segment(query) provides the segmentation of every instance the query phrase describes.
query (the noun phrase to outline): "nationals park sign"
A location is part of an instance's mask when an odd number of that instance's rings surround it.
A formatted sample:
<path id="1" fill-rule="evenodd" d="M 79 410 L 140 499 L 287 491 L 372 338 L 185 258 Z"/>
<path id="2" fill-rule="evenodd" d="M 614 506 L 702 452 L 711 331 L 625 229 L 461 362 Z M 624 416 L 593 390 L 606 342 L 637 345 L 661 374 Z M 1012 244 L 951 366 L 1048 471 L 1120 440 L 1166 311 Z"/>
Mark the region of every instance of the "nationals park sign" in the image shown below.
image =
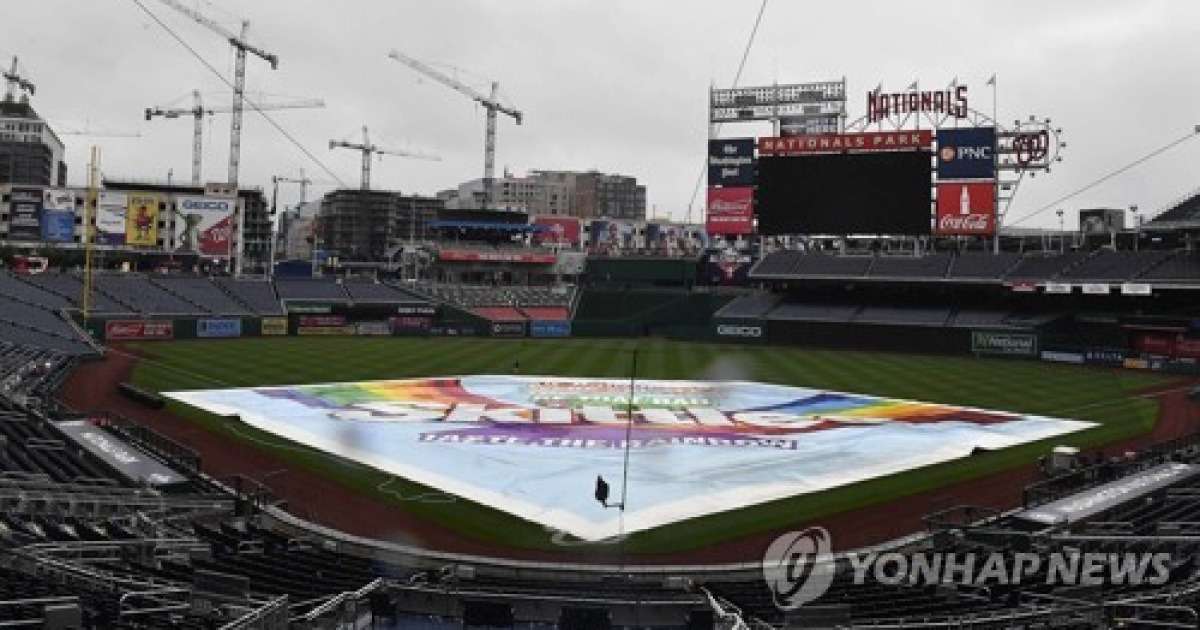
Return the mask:
<path id="1" fill-rule="evenodd" d="M 217 415 L 238 419 L 254 428 L 502 511 L 585 540 L 597 540 L 836 487 L 971 455 L 976 448 L 999 449 L 1086 429 L 1092 423 L 746 381 L 641 380 L 539 376 L 477 375 L 470 376 L 172 392 L 163 395 Z M 597 475 L 618 484 L 628 470 L 627 501 L 623 516 L 596 503 L 592 493 Z"/>
<path id="2" fill-rule="evenodd" d="M 1033 357 L 1038 357 L 1038 336 L 1034 333 L 980 331 L 972 331 L 971 338 L 972 352 L 979 354 L 986 354 Z"/>

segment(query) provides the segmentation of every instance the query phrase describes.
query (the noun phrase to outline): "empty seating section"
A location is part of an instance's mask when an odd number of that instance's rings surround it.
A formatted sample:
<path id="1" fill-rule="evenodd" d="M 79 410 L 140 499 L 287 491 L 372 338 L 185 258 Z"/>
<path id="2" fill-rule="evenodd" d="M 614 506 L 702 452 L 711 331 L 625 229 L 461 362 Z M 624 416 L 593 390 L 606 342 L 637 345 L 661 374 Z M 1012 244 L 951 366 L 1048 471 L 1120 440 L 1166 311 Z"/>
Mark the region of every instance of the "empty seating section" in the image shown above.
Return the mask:
<path id="1" fill-rule="evenodd" d="M 76 355 L 90 354 L 94 353 L 94 349 L 79 337 L 69 338 L 49 333 L 36 328 L 11 323 L 7 321 L 0 320 L 0 339 L 13 343 L 34 347 L 48 349 Z M 47 313 L 47 318 L 58 316 Z"/>
<path id="2" fill-rule="evenodd" d="M 44 273 L 25 276 L 30 283 L 44 290 L 49 291 L 66 298 L 75 308 L 81 308 L 83 283 L 79 275 L 67 273 Z M 131 312 L 127 306 L 115 300 L 101 291 L 93 284 L 88 306 L 90 310 L 99 313 L 105 313 L 118 314 Z"/>
<path id="3" fill-rule="evenodd" d="M 1200 221 L 1200 192 L 1190 196 L 1157 216 L 1145 225 L 1153 227 L 1156 224 L 1168 224 L 1174 222 L 1195 222 Z"/>
<path id="4" fill-rule="evenodd" d="M 298 300 L 347 301 L 348 297 L 340 283 L 324 279 L 276 279 L 274 283 L 277 294 L 281 300 Z"/>
<path id="5" fill-rule="evenodd" d="M 45 290 L 7 273 L 0 273 L 0 295 L 48 310 L 57 310 L 70 307 L 73 303 L 64 296 Z"/>
<path id="6" fill-rule="evenodd" d="M 860 323 L 913 325 L 928 326 L 944 326 L 951 315 L 951 309 L 943 308 L 864 306 L 855 316 L 852 321 Z"/>
<path id="7" fill-rule="evenodd" d="M 178 296 L 211 314 L 226 315 L 240 315 L 249 314 L 253 312 L 250 308 L 234 299 L 209 278 L 164 276 L 152 278 L 153 282 L 168 292 Z"/>
<path id="8" fill-rule="evenodd" d="M 1195 281 L 1200 280 L 1200 250 L 1178 252 L 1162 261 L 1157 265 L 1144 272 L 1138 279 L 1148 281 Z"/>
<path id="9" fill-rule="evenodd" d="M 770 253 L 759 261 L 750 272 L 752 277 L 782 276 L 793 274 L 803 252 L 792 250 L 783 250 Z"/>
<path id="10" fill-rule="evenodd" d="M 947 253 L 934 253 L 922 256 L 877 256 L 875 263 L 870 269 L 869 275 L 873 277 L 919 278 L 940 278 L 945 277 L 952 256 Z"/>
<path id="11" fill-rule="evenodd" d="M 780 302 L 783 296 L 772 293 L 759 293 L 751 295 L 745 295 L 736 297 L 716 312 L 714 317 L 729 317 L 760 318 L 765 317 L 767 313 Z"/>
<path id="12" fill-rule="evenodd" d="M 10 300 L 0 301 L 0 321 L 5 321 L 41 332 L 43 332 L 73 340 L 77 340 L 76 331 L 57 311 L 50 311 L 22 302 Z"/>
<path id="13" fill-rule="evenodd" d="M 955 278 L 999 279 L 1005 276 L 1021 257 L 1020 253 L 1001 252 L 1001 253 L 964 252 L 957 255 L 949 265 L 948 277 Z"/>
<path id="14" fill-rule="evenodd" d="M 31 478 L 41 477 L 59 483 L 112 486 L 120 485 L 115 476 L 89 454 L 74 446 L 73 442 L 48 425 L 22 411 L 0 410 L 0 434 L 4 439 L 0 448 L 0 473 L 9 477 L 16 475 Z"/>
<path id="15" fill-rule="evenodd" d="M 557 306 L 568 306 L 571 301 L 571 293 L 548 287 L 500 286 L 446 285 L 413 285 L 412 290 L 435 300 L 470 309 L 479 307 L 502 306 L 520 307 Z"/>
<path id="16" fill-rule="evenodd" d="M 392 302 L 412 300 L 412 296 L 389 284 L 366 281 L 346 281 L 341 286 L 353 301 L 360 302 Z"/>
<path id="17" fill-rule="evenodd" d="M 254 312 L 260 314 L 279 314 L 283 313 L 282 305 L 276 296 L 274 287 L 271 282 L 259 281 L 235 280 L 231 278 L 222 277 L 213 279 L 224 291 L 248 307 Z"/>
<path id="18" fill-rule="evenodd" d="M 1064 279 L 1104 281 L 1126 281 L 1131 280 L 1160 263 L 1169 256 L 1171 252 L 1159 250 L 1127 251 L 1128 250 L 1116 251 L 1100 250 L 1062 273 L 1060 277 Z"/>
<path id="19" fill-rule="evenodd" d="M 1069 267 L 1082 260 L 1088 254 L 1081 252 L 1068 252 L 1064 254 L 1029 254 L 1021 258 L 1004 277 L 1015 280 L 1045 280 L 1055 278 Z"/>
<path id="20" fill-rule="evenodd" d="M 807 253 L 799 257 L 793 273 L 806 276 L 858 277 L 865 276 L 876 258 L 872 256 L 842 256 L 818 253 Z"/>
<path id="21" fill-rule="evenodd" d="M 163 289 L 150 281 L 148 277 L 137 275 L 95 275 L 94 280 L 96 288 L 128 305 L 138 312 L 148 314 L 193 314 L 203 312 L 198 306 Z"/>

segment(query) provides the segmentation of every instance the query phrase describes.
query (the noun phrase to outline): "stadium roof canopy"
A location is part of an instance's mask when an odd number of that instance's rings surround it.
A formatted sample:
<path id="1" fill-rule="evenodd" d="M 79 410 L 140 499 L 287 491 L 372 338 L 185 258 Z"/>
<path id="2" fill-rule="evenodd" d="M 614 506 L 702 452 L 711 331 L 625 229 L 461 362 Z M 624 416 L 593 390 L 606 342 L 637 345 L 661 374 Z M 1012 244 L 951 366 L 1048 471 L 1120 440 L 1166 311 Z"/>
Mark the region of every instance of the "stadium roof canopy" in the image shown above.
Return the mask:
<path id="1" fill-rule="evenodd" d="M 439 220 L 428 223 L 428 227 L 439 228 L 485 229 L 491 229 L 513 231 L 539 232 L 549 230 L 547 226 L 494 222 L 458 221 Z"/>

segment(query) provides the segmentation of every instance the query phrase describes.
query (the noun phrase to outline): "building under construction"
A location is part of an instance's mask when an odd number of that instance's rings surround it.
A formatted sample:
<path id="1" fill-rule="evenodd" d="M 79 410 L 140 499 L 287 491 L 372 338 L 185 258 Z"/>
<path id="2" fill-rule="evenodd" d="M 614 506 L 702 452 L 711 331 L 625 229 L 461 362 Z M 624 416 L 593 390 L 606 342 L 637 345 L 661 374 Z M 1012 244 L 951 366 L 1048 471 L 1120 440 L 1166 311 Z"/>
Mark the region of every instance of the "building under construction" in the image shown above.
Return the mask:
<path id="1" fill-rule="evenodd" d="M 420 241 L 427 238 L 427 225 L 436 219 L 445 205 L 441 199 L 402 194 L 394 191 L 352 189 L 339 189 L 326 194 L 322 199 L 317 228 L 314 232 L 318 241 L 315 245 L 316 249 L 336 251 L 341 261 L 354 262 L 370 262 L 387 260 L 389 254 L 409 241 Z"/>

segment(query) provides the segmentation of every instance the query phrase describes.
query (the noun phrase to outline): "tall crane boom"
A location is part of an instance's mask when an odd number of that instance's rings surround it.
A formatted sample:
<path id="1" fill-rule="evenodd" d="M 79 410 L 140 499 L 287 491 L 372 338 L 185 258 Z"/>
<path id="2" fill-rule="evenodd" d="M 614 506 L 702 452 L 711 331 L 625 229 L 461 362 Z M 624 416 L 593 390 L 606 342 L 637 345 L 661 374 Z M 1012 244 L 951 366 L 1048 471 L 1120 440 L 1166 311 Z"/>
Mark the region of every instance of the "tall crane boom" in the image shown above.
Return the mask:
<path id="1" fill-rule="evenodd" d="M 12 59 L 11 69 L 3 74 L 6 83 L 5 102 L 12 102 L 18 90 L 23 90 L 31 95 L 35 93 L 35 85 L 29 80 L 19 74 L 18 59 L 15 55 Z"/>
<path id="2" fill-rule="evenodd" d="M 362 166 L 361 189 L 365 191 L 370 189 L 370 172 L 371 158 L 372 154 L 390 155 L 435 161 L 440 161 L 441 157 L 417 152 L 384 149 L 373 144 L 369 140 L 368 127 L 362 126 L 363 139 L 362 143 L 352 143 L 344 141 L 330 140 L 329 149 L 340 148 L 356 149 L 362 153 Z"/>
<path id="3" fill-rule="evenodd" d="M 233 95 L 231 128 L 230 151 L 228 183 L 236 190 L 238 186 L 241 135 L 243 112 L 245 81 L 245 68 L 247 52 L 252 53 L 270 64 L 273 70 L 278 69 L 278 57 L 245 41 L 249 22 L 243 21 L 240 35 L 235 35 L 216 22 L 183 4 L 178 0 L 159 0 L 164 4 L 183 14 L 227 40 L 235 49 L 235 72 L 233 86 Z"/>
<path id="4" fill-rule="evenodd" d="M 497 112 L 503 113 L 513 118 L 518 125 L 522 123 L 523 113 L 498 101 L 499 82 L 492 81 L 490 95 L 486 96 L 454 78 L 417 59 L 408 56 L 393 49 L 388 56 L 420 73 L 449 87 L 473 99 L 485 108 L 486 112 L 484 179 L 483 183 L 484 193 L 484 209 L 488 209 L 490 205 L 492 184 L 494 177 L 494 160 Z"/>
<path id="5" fill-rule="evenodd" d="M 194 119 L 192 158 L 192 185 L 201 185 L 203 130 L 202 121 L 205 115 L 210 115 L 220 113 L 230 113 L 234 109 L 230 107 L 205 107 L 199 91 L 195 89 L 192 93 L 193 99 L 193 106 L 189 108 L 165 108 L 157 107 L 145 109 L 145 119 L 148 121 L 157 116 L 167 118 L 178 118 L 190 114 Z M 272 110 L 302 108 L 324 108 L 324 102 L 319 99 L 310 99 L 289 102 L 271 103 L 260 103 L 255 105 L 258 110 Z"/>

